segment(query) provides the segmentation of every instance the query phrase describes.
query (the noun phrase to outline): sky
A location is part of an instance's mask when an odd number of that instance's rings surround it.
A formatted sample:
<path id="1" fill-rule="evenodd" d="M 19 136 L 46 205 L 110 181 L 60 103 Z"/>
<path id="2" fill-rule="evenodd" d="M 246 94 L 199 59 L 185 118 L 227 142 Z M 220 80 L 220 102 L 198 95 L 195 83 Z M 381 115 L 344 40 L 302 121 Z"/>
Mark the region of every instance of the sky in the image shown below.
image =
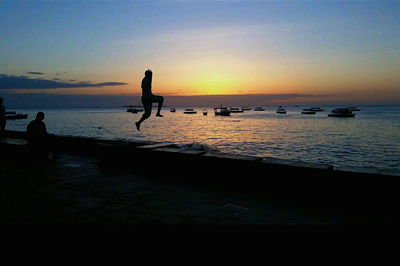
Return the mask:
<path id="1" fill-rule="evenodd" d="M 107 95 L 116 104 L 134 104 L 141 92 L 140 84 L 146 69 L 153 70 L 153 93 L 165 96 L 167 104 L 186 106 L 184 99 L 192 99 L 191 103 L 195 105 L 197 96 L 201 105 L 206 104 L 205 99 L 225 99 L 226 103 L 243 98 L 243 104 L 266 104 L 342 103 L 375 104 L 400 104 L 400 1 L 332 0 L 258 0 L 195 1 L 187 0 L 134 1 L 124 0 L 96 0 L 8 1 L 0 0 L 0 96 L 10 105 L 29 107 L 33 100 L 37 106 L 48 106 L 57 101 L 72 105 L 78 98 L 90 105 L 106 104 Z"/>

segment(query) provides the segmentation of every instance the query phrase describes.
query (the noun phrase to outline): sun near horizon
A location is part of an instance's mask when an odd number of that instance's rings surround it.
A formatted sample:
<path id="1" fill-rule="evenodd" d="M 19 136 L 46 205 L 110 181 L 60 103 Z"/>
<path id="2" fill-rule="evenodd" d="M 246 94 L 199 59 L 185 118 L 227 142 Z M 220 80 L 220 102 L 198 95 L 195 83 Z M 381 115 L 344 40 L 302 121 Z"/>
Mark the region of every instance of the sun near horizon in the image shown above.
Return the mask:
<path id="1" fill-rule="evenodd" d="M 146 69 L 150 68 L 154 72 L 153 93 L 169 96 L 218 95 L 303 95 L 295 101 L 307 102 L 316 98 L 322 102 L 334 101 L 385 102 L 400 103 L 400 37 L 398 33 L 400 5 L 397 1 L 176 1 L 91 1 L 0 1 L 0 36 L 8 36 L 0 40 L 1 57 L 0 70 L 0 92 L 3 96 L 23 94 L 27 96 L 36 94 L 67 95 L 141 95 L 140 84 Z M 293 101 L 288 97 L 285 102 Z"/>

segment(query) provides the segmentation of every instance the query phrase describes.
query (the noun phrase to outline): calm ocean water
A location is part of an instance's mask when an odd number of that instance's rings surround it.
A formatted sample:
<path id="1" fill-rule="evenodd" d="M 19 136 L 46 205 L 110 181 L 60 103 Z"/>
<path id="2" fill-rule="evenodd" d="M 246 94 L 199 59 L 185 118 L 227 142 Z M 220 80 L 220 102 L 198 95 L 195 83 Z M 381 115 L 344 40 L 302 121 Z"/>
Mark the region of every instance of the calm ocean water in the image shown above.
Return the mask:
<path id="1" fill-rule="evenodd" d="M 389 170 L 395 173 L 400 173 L 400 106 L 358 106 L 362 110 L 356 113 L 356 118 L 330 118 L 326 114 L 334 108 L 343 106 L 321 106 L 326 110 L 313 115 L 301 115 L 301 110 L 310 106 L 285 107 L 288 112 L 284 115 L 275 113 L 277 107 L 266 107 L 266 111 L 246 111 L 242 113 L 235 113 L 228 117 L 215 116 L 212 108 L 208 108 L 208 116 L 202 116 L 202 108 L 193 108 L 199 112 L 193 115 L 183 113 L 184 108 L 176 108 L 176 113 L 171 113 L 168 108 L 163 109 L 164 118 L 155 117 L 155 108 L 152 117 L 144 122 L 139 133 L 136 129 L 134 124 L 140 117 L 142 113 L 134 114 L 126 112 L 126 108 L 82 108 L 60 109 L 12 109 L 15 111 L 29 114 L 28 119 L 20 120 L 7 120 L 7 129 L 14 130 L 25 130 L 29 121 L 33 119 L 38 111 L 43 111 L 46 115 L 45 121 L 49 132 L 54 134 L 83 136 L 110 139 L 139 140 L 148 140 L 177 143 L 183 145 L 193 144 L 202 146 L 208 149 L 231 153 L 298 160 L 309 162 L 327 163 L 335 166 L 370 167 Z"/>

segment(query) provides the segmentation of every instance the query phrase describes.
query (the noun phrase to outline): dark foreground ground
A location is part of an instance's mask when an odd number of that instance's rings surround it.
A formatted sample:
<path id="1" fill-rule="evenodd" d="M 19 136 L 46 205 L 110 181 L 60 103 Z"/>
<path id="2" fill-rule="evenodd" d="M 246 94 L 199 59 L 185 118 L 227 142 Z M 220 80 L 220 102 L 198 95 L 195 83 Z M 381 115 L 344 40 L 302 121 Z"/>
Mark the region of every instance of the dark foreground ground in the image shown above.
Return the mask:
<path id="1" fill-rule="evenodd" d="M 113 141 L 71 136 L 52 136 L 52 148 L 56 148 L 61 158 L 56 160 L 37 162 L 38 153 L 29 146 L 24 132 L 6 131 L 6 138 L 0 139 L 0 223 L 17 224 L 189 224 L 267 224 L 290 225 L 313 224 L 397 224 L 400 220 L 398 208 L 400 204 L 400 180 L 398 176 L 375 169 L 342 169 L 320 164 L 310 164 L 299 161 L 293 161 L 218 153 L 200 150 L 184 149 L 170 143 Z"/>
<path id="2" fill-rule="evenodd" d="M 0 162 L 0 223 L 37 224 L 123 224 L 278 224 L 287 225 L 310 224 L 341 224 L 367 222 L 361 220 L 319 209 L 315 210 L 291 204 L 282 204 L 257 194 L 229 191 L 208 186 L 193 185 L 164 180 L 162 176 L 155 176 L 150 172 L 146 173 L 142 170 L 134 171 L 109 169 L 100 159 L 91 156 L 62 153 L 60 160 L 37 164 L 25 162 L 7 161 Z"/>

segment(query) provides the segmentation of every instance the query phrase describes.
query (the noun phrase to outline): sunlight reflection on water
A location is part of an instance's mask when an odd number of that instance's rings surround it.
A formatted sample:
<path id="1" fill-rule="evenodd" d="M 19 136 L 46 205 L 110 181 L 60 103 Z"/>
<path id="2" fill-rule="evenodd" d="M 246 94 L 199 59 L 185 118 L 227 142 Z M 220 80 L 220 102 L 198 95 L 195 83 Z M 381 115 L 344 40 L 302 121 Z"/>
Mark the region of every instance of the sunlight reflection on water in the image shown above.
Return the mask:
<path id="1" fill-rule="evenodd" d="M 275 114 L 276 107 L 267 107 L 265 112 L 248 111 L 241 113 L 235 113 L 228 117 L 214 116 L 212 108 L 208 108 L 208 116 L 202 116 L 201 108 L 197 108 L 198 114 L 183 114 L 184 108 L 176 108 L 176 113 L 169 112 L 169 108 L 164 109 L 164 118 L 154 117 L 154 110 L 151 118 L 142 124 L 142 131 L 138 132 L 133 124 L 142 115 L 129 113 L 123 108 L 54 109 L 40 110 L 46 113 L 46 122 L 49 132 L 64 135 L 74 135 L 112 139 L 137 140 L 147 140 L 178 143 L 182 145 L 195 143 L 204 147 L 230 153 L 299 160 L 310 162 L 328 163 L 337 166 L 372 167 L 400 172 L 400 136 L 399 132 L 400 122 L 400 106 L 363 106 L 361 112 L 357 112 L 355 118 L 340 119 L 327 117 L 327 112 L 335 107 L 325 107 L 325 112 L 321 112 L 314 115 L 300 115 L 301 110 L 308 107 L 287 107 L 288 113 L 285 115 Z M 25 130 L 26 126 L 39 110 L 14 110 L 30 114 L 28 120 L 7 120 L 7 129 L 16 130 Z"/>

